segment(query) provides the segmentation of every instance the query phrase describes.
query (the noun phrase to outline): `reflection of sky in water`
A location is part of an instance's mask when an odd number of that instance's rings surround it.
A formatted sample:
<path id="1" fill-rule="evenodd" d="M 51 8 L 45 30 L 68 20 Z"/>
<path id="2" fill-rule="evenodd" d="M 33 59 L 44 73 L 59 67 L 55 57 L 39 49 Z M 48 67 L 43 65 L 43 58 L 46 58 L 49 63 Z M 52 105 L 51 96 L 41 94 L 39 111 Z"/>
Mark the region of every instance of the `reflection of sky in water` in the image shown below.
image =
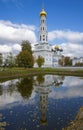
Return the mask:
<path id="1" fill-rule="evenodd" d="M 49 97 L 56 99 L 54 98 L 58 99 L 67 98 L 72 98 L 76 97 L 74 98 L 79 97 L 83 97 L 83 80 L 82 79 L 77 77 L 72 77 L 70 76 L 68 77 L 69 76 L 65 77 L 64 82 L 63 80 L 63 85 L 62 86 L 60 85 L 58 89 L 54 88 L 54 86 L 52 86 L 53 91 L 51 91 L 53 92 L 49 94 Z"/>
<path id="2" fill-rule="evenodd" d="M 56 130 L 54 129 L 60 130 L 68 125 L 69 122 L 74 119 L 80 107 L 83 106 L 83 81 L 81 78 L 68 76 L 63 78 L 62 80 L 60 76 L 51 77 L 53 76 L 51 76 L 47 77 L 47 82 L 45 76 L 44 84 L 42 83 L 41 82 L 40 86 L 44 85 L 43 87 L 45 88 L 45 84 L 46 85 L 51 88 L 52 91 L 48 94 L 48 102 L 47 106 L 46 113 L 47 120 L 46 125 L 41 126 L 40 119 L 41 115 L 39 93 L 36 93 L 35 88 L 35 86 L 39 84 L 38 83 L 34 85 L 33 86 L 31 95 L 27 98 L 23 98 L 21 94 L 18 90 L 16 86 L 17 82 L 19 81 L 18 79 L 4 82 L 5 83 L 0 83 L 0 85 L 3 91 L 1 95 L 0 96 L 0 113 L 2 114 L 2 118 L 0 118 L 0 122 L 2 122 L 6 121 L 7 123 L 6 130 L 21 130 L 19 129 L 25 130 L 23 129 L 30 130 L 36 130 L 36 129 L 40 130 L 44 129 L 49 130 Z M 63 84 L 61 85 L 60 83 L 59 87 L 54 86 L 54 82 L 56 79 L 56 82 L 59 82 L 63 80 Z M 51 79 L 49 81 L 48 77 L 49 78 Z M 49 85 L 49 84 L 53 84 L 50 86 Z M 37 90 L 38 88 L 38 87 L 36 88 Z"/>

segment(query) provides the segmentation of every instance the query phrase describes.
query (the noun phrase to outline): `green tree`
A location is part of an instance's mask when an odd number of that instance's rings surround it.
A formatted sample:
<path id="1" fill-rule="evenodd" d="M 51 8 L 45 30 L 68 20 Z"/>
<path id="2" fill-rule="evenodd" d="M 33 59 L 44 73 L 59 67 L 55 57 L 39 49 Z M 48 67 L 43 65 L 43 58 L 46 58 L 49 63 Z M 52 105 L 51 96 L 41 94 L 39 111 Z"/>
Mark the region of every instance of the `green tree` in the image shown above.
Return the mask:
<path id="1" fill-rule="evenodd" d="M 23 41 L 21 45 L 22 46 L 22 50 L 21 51 L 17 56 L 17 63 L 19 67 L 33 67 L 34 61 L 32 53 L 31 46 L 29 41 Z"/>
<path id="2" fill-rule="evenodd" d="M 32 67 L 33 66 L 33 62 L 32 55 L 27 51 L 22 51 L 18 54 L 17 58 L 17 62 L 19 67 L 26 67 L 24 68 L 28 67 Z"/>
<path id="3" fill-rule="evenodd" d="M 38 59 L 36 61 L 38 65 L 38 67 L 40 67 L 41 69 L 41 67 L 44 63 L 45 61 L 43 57 L 39 56 L 38 55 Z"/>
<path id="4" fill-rule="evenodd" d="M 2 54 L 0 52 L 0 67 L 2 65 L 3 61 Z"/>
<path id="5" fill-rule="evenodd" d="M 31 44 L 27 39 L 26 41 L 22 41 L 21 47 L 22 45 L 22 51 L 27 51 L 31 53 L 32 55 L 32 51 Z"/>

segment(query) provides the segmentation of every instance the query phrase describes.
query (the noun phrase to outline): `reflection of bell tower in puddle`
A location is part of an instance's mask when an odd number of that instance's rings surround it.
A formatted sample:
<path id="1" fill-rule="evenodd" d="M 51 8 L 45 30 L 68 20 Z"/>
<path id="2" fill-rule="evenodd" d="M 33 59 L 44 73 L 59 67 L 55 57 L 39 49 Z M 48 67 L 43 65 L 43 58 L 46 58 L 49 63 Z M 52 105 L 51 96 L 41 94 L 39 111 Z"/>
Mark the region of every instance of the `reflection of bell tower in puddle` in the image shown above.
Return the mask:
<path id="1" fill-rule="evenodd" d="M 61 85 L 64 83 L 62 81 L 64 80 L 64 76 L 49 75 L 44 75 L 46 76 L 39 74 L 39 75 L 34 77 L 34 88 L 35 92 L 37 92 L 39 96 L 39 102 L 41 115 L 40 119 L 41 125 L 46 125 L 47 123 L 47 116 L 46 112 L 47 114 L 48 100 L 48 96 L 51 91 L 52 91 L 52 85 L 56 88 L 58 88 L 60 84 Z"/>
<path id="2" fill-rule="evenodd" d="M 44 80 L 41 80 L 41 79 L 37 77 L 37 79 L 38 79 L 40 80 L 36 82 L 35 86 L 35 90 L 39 95 L 39 102 L 41 115 L 40 119 L 41 125 L 46 125 L 47 123 L 47 119 L 46 114 L 47 112 L 48 98 L 49 93 L 52 91 L 51 88 L 52 80 L 52 76 L 51 75 L 48 75 L 40 77 Z"/>
<path id="3" fill-rule="evenodd" d="M 40 94 L 39 92 L 40 96 L 39 98 L 40 98 L 39 102 L 40 100 L 40 104 L 41 116 L 41 124 L 43 125 L 47 124 L 46 112 L 47 110 L 48 99 L 48 95 L 51 91 L 49 86 L 49 88 L 47 87 L 44 88 L 44 86 L 42 90 L 40 90 Z"/>

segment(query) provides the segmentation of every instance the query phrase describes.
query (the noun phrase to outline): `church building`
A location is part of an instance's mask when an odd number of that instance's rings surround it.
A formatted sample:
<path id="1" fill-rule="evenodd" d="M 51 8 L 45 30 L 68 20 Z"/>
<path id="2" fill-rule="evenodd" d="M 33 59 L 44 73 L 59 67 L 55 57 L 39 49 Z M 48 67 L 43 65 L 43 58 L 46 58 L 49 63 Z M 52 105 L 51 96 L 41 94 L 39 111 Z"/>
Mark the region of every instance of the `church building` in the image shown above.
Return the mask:
<path id="1" fill-rule="evenodd" d="M 40 27 L 38 40 L 38 44 L 35 44 L 33 54 L 35 60 L 34 67 L 38 67 L 37 63 L 36 62 L 37 58 L 38 60 L 38 56 L 40 56 L 44 58 L 44 63 L 42 67 L 54 67 L 58 66 L 58 61 L 61 56 L 61 51 L 59 51 L 59 47 L 56 45 L 54 50 L 52 46 L 52 45 L 48 43 L 48 33 L 46 24 L 46 20 L 47 14 L 45 10 L 44 11 L 44 7 L 40 13 Z"/>

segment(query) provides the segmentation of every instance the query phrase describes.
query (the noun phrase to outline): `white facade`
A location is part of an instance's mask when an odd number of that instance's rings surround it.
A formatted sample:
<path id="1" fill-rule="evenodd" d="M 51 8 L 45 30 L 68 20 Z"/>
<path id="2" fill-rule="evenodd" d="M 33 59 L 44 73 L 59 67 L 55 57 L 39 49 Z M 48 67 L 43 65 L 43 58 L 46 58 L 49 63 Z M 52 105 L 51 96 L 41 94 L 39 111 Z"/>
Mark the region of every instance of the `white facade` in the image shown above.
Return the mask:
<path id="1" fill-rule="evenodd" d="M 48 41 L 48 35 L 46 23 L 46 17 L 47 15 L 45 11 L 44 10 L 43 8 L 42 11 L 40 13 L 40 26 L 39 37 L 38 44 L 35 45 L 34 49 L 33 54 L 35 61 L 37 61 L 35 60 L 39 57 L 37 56 L 40 56 L 44 58 L 44 65 L 41 67 L 53 67 L 58 66 L 58 60 L 61 56 L 59 52 L 56 51 L 55 53 L 52 48 L 52 45 L 49 44 Z M 37 63 L 35 62 L 34 67 L 38 67 Z"/>
<path id="2" fill-rule="evenodd" d="M 35 49 L 34 54 L 35 59 L 39 58 L 38 57 L 38 56 L 42 56 L 43 57 L 45 62 L 44 63 L 43 67 L 52 67 L 52 56 L 51 47 L 52 49 L 51 45 L 50 45 L 47 43 L 43 43 L 35 45 Z M 35 63 L 35 67 L 37 67 L 37 63 Z"/>

